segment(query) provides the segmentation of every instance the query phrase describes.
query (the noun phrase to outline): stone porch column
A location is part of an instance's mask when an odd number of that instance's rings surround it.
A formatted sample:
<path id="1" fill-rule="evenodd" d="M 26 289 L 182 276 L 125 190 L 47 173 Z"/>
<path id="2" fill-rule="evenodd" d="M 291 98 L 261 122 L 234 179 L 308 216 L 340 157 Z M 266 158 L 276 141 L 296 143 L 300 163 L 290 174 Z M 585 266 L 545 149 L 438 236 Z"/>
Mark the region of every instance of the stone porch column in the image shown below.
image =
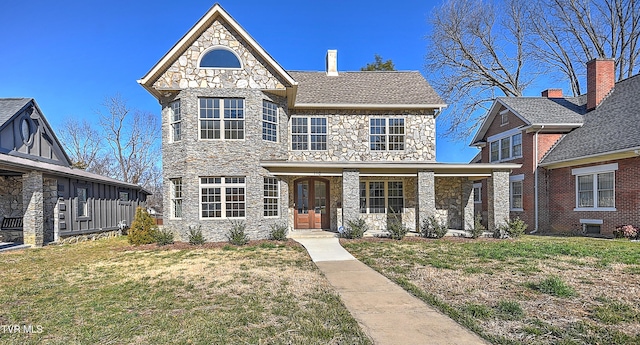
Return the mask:
<path id="1" fill-rule="evenodd" d="M 417 229 L 420 229 L 421 226 L 426 219 L 435 214 L 436 207 L 435 198 L 435 175 L 433 171 L 418 171 L 418 175 L 417 182 L 418 182 L 417 191 L 418 201 L 417 199 L 418 209 Z"/>
<path id="2" fill-rule="evenodd" d="M 23 220 L 23 232 L 24 244 L 29 244 L 38 247 L 43 245 L 44 239 L 44 225 L 43 210 L 44 206 L 43 199 L 43 177 L 41 172 L 36 171 L 32 171 L 23 175 L 23 207 L 24 211 Z"/>
<path id="3" fill-rule="evenodd" d="M 474 223 L 474 204 L 473 185 L 473 181 L 467 179 L 463 179 L 461 184 L 461 188 L 462 194 L 461 198 L 463 210 L 463 217 L 462 223 L 464 230 L 472 230 Z"/>
<path id="4" fill-rule="evenodd" d="M 509 185 L 509 171 L 493 171 L 492 176 L 487 179 L 487 214 L 488 230 L 491 231 L 495 230 L 499 226 L 504 225 L 509 218 L 510 207 L 509 198 L 510 200 Z"/>
<path id="5" fill-rule="evenodd" d="M 354 220 L 359 217 L 359 199 L 360 195 L 359 184 L 359 170 L 355 169 L 344 169 L 342 175 L 342 210 L 342 224 L 346 225 L 348 220 Z"/>

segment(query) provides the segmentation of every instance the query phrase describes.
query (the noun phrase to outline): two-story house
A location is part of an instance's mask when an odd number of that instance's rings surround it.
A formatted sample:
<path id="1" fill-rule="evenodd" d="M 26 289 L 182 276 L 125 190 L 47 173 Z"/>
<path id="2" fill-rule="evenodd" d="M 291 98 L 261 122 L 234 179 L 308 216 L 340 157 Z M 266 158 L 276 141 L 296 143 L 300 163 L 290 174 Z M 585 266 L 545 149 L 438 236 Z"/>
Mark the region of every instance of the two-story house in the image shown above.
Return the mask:
<path id="1" fill-rule="evenodd" d="M 510 208 L 512 217 L 518 216 L 530 225 L 531 230 L 566 232 L 584 231 L 591 233 L 610 235 L 616 226 L 626 224 L 640 225 L 640 157 L 640 128 L 637 124 L 640 119 L 640 77 L 636 76 L 615 83 L 614 61 L 610 59 L 594 59 L 587 64 L 587 94 L 576 97 L 564 97 L 561 89 L 550 89 L 542 92 L 542 97 L 497 98 L 471 144 L 481 148 L 479 162 L 491 163 L 504 162 L 520 163 L 523 167 L 512 171 L 510 178 Z M 483 212 L 487 209 L 483 199 L 484 185 L 480 181 L 475 185 L 477 212 Z"/>
<path id="2" fill-rule="evenodd" d="M 166 212 L 164 225 L 185 239 L 189 226 L 199 226 L 209 241 L 223 241 L 233 219 L 244 222 L 251 239 L 266 238 L 272 225 L 285 224 L 291 229 L 330 229 L 335 231 L 349 220 L 363 217 L 372 228 L 384 230 L 390 217 L 399 217 L 406 226 L 414 230 L 430 215 L 438 216 L 452 228 L 465 229 L 473 223 L 472 179 L 487 179 L 489 187 L 489 222 L 501 222 L 508 214 L 508 174 L 517 164 L 442 164 L 435 161 L 435 118 L 445 104 L 419 72 L 338 72 L 337 51 L 329 50 L 326 57 L 326 70 L 318 72 L 286 71 L 224 10 L 216 3 L 139 82 L 162 104 L 163 168 Z"/>

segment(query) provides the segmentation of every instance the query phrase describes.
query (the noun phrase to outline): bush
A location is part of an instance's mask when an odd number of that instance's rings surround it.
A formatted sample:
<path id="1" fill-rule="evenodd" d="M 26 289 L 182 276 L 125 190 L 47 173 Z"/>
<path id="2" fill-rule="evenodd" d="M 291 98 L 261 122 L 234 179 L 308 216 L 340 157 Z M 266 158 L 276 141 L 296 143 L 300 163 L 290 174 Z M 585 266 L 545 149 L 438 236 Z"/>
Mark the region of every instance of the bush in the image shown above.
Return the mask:
<path id="1" fill-rule="evenodd" d="M 271 240 L 282 241 L 286 241 L 287 239 L 287 227 L 286 223 L 282 223 L 284 224 L 272 224 L 271 226 L 271 230 L 269 234 L 269 239 Z"/>
<path id="2" fill-rule="evenodd" d="M 472 238 L 476 239 L 483 235 L 484 231 L 486 231 L 486 229 L 482 223 L 482 217 L 480 214 L 476 214 L 474 218 L 474 224 L 471 233 Z"/>
<path id="3" fill-rule="evenodd" d="M 189 244 L 194 245 L 203 245 L 205 242 L 205 240 L 201 230 L 200 226 L 194 227 L 189 226 L 189 231 L 188 238 Z"/>
<path id="4" fill-rule="evenodd" d="M 249 242 L 249 238 L 245 231 L 246 227 L 244 221 L 231 221 L 232 226 L 227 235 L 228 240 L 231 244 L 239 246 L 247 244 Z"/>
<path id="5" fill-rule="evenodd" d="M 439 221 L 432 215 L 422 222 L 420 232 L 423 237 L 432 238 L 441 238 L 445 236 L 448 230 L 447 226 L 444 221 Z"/>
<path id="6" fill-rule="evenodd" d="M 156 243 L 161 246 L 171 244 L 175 243 L 174 242 L 174 234 L 168 230 L 164 229 L 161 230 L 156 233 Z"/>
<path id="7" fill-rule="evenodd" d="M 409 231 L 408 227 L 404 226 L 401 219 L 395 218 L 394 219 L 390 219 L 387 224 L 387 230 L 389 233 L 390 238 L 398 240 L 402 240 Z"/>
<path id="8" fill-rule="evenodd" d="M 135 216 L 127 235 L 129 243 L 134 245 L 149 244 L 156 242 L 157 232 L 158 234 L 158 228 L 149 214 L 143 207 L 137 207 Z"/>
<path id="9" fill-rule="evenodd" d="M 631 225 L 620 225 L 622 226 L 617 226 L 614 231 L 613 234 L 615 238 L 623 238 L 634 239 L 638 237 L 639 230 L 633 226 Z"/>
<path id="10" fill-rule="evenodd" d="M 357 218 L 354 220 L 347 220 L 347 226 L 344 230 L 339 236 L 348 239 L 353 239 L 362 238 L 365 232 L 368 231 L 368 226 L 363 218 Z"/>
<path id="11" fill-rule="evenodd" d="M 515 238 L 519 237 L 524 234 L 528 226 L 525 222 L 518 217 L 516 217 L 516 218 L 507 222 L 507 228 L 506 230 L 509 237 Z"/>

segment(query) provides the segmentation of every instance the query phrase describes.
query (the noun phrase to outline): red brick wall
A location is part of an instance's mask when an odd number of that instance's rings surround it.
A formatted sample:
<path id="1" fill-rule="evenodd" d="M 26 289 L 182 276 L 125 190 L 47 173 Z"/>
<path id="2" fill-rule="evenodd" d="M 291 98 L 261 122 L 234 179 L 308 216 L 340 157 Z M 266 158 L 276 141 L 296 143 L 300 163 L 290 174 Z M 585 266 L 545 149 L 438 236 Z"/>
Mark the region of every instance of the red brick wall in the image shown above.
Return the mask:
<path id="1" fill-rule="evenodd" d="M 615 83 L 615 63 L 613 59 L 593 59 L 587 63 L 587 110 L 591 110 L 598 106 L 601 102 L 613 88 Z"/>
<path id="2" fill-rule="evenodd" d="M 570 232 L 581 228 L 580 219 L 602 219 L 601 234 L 611 235 L 616 226 L 630 224 L 640 227 L 640 157 L 603 162 L 596 164 L 583 165 L 550 170 L 547 171 L 549 190 L 549 219 L 552 232 Z M 618 163 L 618 169 L 615 173 L 615 201 L 616 211 L 574 211 L 576 204 L 576 185 L 575 176 L 571 175 L 571 170 L 576 168 L 601 165 L 611 163 Z"/>

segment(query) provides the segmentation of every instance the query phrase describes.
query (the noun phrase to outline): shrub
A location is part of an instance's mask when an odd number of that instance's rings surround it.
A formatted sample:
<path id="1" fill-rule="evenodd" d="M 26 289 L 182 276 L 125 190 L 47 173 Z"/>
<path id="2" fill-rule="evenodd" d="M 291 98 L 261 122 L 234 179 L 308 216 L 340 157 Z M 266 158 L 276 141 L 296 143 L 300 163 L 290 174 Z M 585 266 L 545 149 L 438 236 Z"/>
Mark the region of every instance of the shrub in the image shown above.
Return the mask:
<path id="1" fill-rule="evenodd" d="M 158 232 L 158 228 L 149 214 L 143 207 L 137 207 L 135 216 L 127 235 L 129 243 L 134 245 L 149 244 L 156 242 L 156 237 Z"/>
<path id="2" fill-rule="evenodd" d="M 161 246 L 171 244 L 175 243 L 174 242 L 174 235 L 171 231 L 164 229 L 162 229 L 156 233 L 156 243 Z"/>
<path id="3" fill-rule="evenodd" d="M 447 225 L 443 221 L 439 221 L 432 215 L 426 219 L 422 222 L 420 232 L 423 237 L 432 238 L 441 238 L 445 236 L 448 230 Z"/>
<path id="4" fill-rule="evenodd" d="M 228 240 L 231 244 L 239 246 L 247 244 L 249 242 L 249 238 L 245 231 L 246 227 L 244 221 L 231 221 L 232 226 L 227 235 Z"/>
<path id="5" fill-rule="evenodd" d="M 482 223 L 482 217 L 480 214 L 476 214 L 474 218 L 474 224 L 471 233 L 472 238 L 476 239 L 483 235 L 484 231 L 486 231 L 486 229 Z"/>
<path id="6" fill-rule="evenodd" d="M 347 226 L 344 230 L 340 235 L 340 237 L 351 239 L 362 238 L 365 232 L 368 231 L 368 226 L 363 218 L 355 218 L 357 219 L 347 220 Z"/>
<path id="7" fill-rule="evenodd" d="M 404 226 L 401 219 L 397 218 L 393 218 L 388 221 L 387 226 L 387 230 L 389 233 L 390 238 L 398 240 L 402 240 L 409 231 L 408 227 Z"/>
<path id="8" fill-rule="evenodd" d="M 617 226 L 614 231 L 613 234 L 615 238 L 623 238 L 634 239 L 638 237 L 638 233 L 639 231 L 638 229 L 631 225 L 620 225 L 622 226 Z"/>
<path id="9" fill-rule="evenodd" d="M 269 239 L 279 241 L 286 241 L 287 239 L 287 225 L 285 224 L 273 224 L 270 226 L 271 230 L 269 234 Z"/>
<path id="10" fill-rule="evenodd" d="M 515 219 L 507 221 L 507 226 L 506 231 L 509 237 L 515 238 L 519 237 L 524 234 L 528 226 L 525 222 L 518 217 L 515 218 Z"/>
<path id="11" fill-rule="evenodd" d="M 200 226 L 194 227 L 189 226 L 189 231 L 188 238 L 189 244 L 194 245 L 203 245 L 205 242 L 205 240 L 201 230 Z"/>

